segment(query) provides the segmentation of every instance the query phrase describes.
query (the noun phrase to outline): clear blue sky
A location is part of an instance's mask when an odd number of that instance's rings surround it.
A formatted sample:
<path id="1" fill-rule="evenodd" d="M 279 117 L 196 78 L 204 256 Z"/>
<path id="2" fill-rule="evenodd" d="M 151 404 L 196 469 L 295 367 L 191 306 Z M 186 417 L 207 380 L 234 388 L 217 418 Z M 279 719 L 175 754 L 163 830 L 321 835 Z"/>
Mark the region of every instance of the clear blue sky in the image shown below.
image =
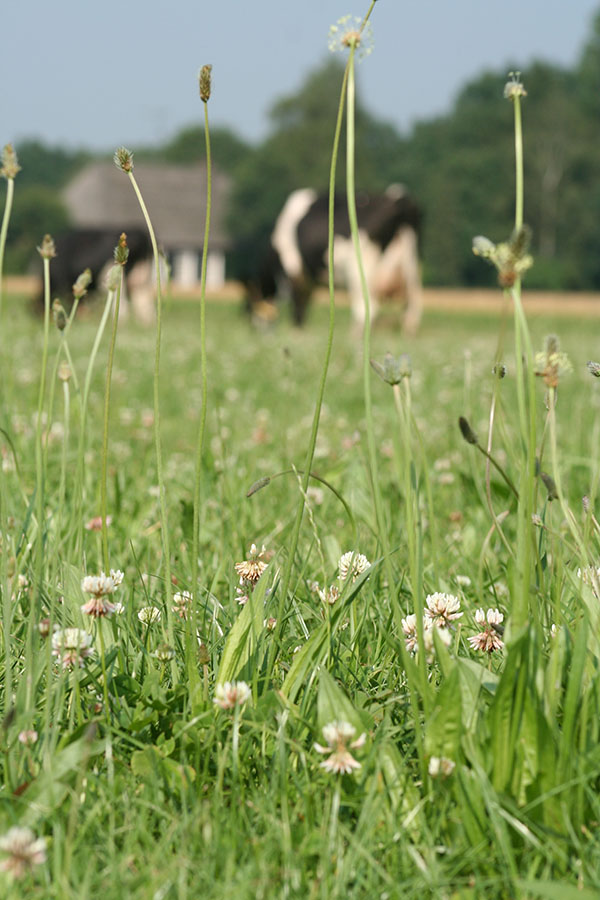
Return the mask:
<path id="1" fill-rule="evenodd" d="M 166 141 L 181 128 L 202 120 L 196 77 L 200 64 L 213 63 L 214 88 L 210 106 L 211 123 L 230 125 L 247 139 L 256 140 L 267 134 L 267 112 L 274 99 L 297 90 L 307 72 L 326 58 L 329 26 L 345 13 L 363 15 L 369 0 L 196 0 L 97 2 L 91 0 L 14 0 L 3 4 L 0 58 L 0 144 L 34 136 L 50 143 L 109 150 L 121 144 L 135 147 Z M 405 130 L 418 119 L 445 112 L 464 83 L 484 70 L 518 65 L 525 74 L 532 59 L 541 59 L 570 67 L 577 60 L 600 0 L 402 0 L 377 0 L 372 17 L 374 51 L 359 68 L 359 86 L 370 111 Z"/>

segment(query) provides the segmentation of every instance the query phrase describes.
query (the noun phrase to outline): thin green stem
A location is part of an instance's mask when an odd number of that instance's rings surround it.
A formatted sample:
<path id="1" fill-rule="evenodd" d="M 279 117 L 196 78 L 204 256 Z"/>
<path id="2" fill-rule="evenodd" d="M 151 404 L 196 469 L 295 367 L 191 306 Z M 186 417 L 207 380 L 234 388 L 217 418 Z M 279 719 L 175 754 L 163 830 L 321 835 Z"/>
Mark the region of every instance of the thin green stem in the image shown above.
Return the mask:
<path id="1" fill-rule="evenodd" d="M 150 217 L 133 172 L 129 170 L 128 175 L 141 208 L 148 230 L 153 250 L 155 269 L 157 300 L 156 304 L 157 314 L 154 376 L 153 381 L 154 429 L 157 476 L 159 488 L 161 517 L 161 533 L 164 561 L 164 572 L 166 596 L 168 642 L 173 644 L 173 624 L 170 546 L 167 509 L 162 457 L 160 406 L 160 399 L 159 395 L 162 325 L 162 300 L 160 260 L 156 238 Z M 174 663 L 170 669 L 175 680 L 177 676 L 177 669 Z"/>
<path id="2" fill-rule="evenodd" d="M 100 498 L 101 528 L 102 550 L 104 570 L 108 575 L 110 569 L 110 564 L 108 544 L 107 506 L 108 454 L 108 445 L 112 372 L 113 368 L 120 304 L 120 298 L 123 281 L 123 269 L 116 291 L 113 315 L 113 323 L 107 365 L 105 385 L 103 427 L 103 440 L 102 444 Z"/>
<path id="3" fill-rule="evenodd" d="M 11 215 L 14 195 L 14 178 L 7 178 L 7 191 L 2 222 L 0 229 L 0 336 L 2 332 L 1 324 L 3 311 L 3 272 L 5 249 L 9 223 Z"/>

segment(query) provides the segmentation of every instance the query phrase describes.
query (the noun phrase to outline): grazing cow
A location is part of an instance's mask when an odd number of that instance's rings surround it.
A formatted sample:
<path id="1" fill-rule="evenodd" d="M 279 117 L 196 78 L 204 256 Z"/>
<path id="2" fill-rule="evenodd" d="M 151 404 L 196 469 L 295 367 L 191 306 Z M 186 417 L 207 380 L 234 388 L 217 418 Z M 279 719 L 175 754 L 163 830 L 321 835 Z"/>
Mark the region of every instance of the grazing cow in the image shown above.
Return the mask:
<path id="1" fill-rule="evenodd" d="M 393 185 L 383 194 L 357 196 L 357 216 L 363 268 L 370 300 L 371 319 L 376 314 L 380 300 L 403 293 L 407 302 L 403 329 L 413 335 L 418 328 L 422 313 L 422 293 L 418 247 L 421 215 L 418 206 L 401 185 Z M 273 301 L 277 295 L 291 298 L 294 319 L 298 325 L 304 321 L 308 303 L 313 287 L 327 278 L 328 228 L 328 195 L 318 195 L 313 189 L 300 189 L 289 196 L 275 223 L 269 249 L 256 278 L 248 281 L 249 307 L 256 310 L 265 301 Z M 360 275 L 351 238 L 346 196 L 340 193 L 335 198 L 334 223 L 334 262 L 336 283 L 345 286 L 350 294 L 353 319 L 360 325 L 364 325 L 365 311 Z"/>
<path id="2" fill-rule="evenodd" d="M 51 291 L 52 298 L 58 297 L 69 310 L 72 304 L 72 285 L 84 269 L 89 268 L 93 276 L 88 291 L 104 289 L 103 278 L 114 259 L 113 254 L 119 240 L 119 232 L 102 228 L 74 228 L 55 239 L 56 256 L 50 263 Z M 140 322 L 150 324 L 154 319 L 154 309 L 152 281 L 152 247 L 147 232 L 142 229 L 131 228 L 126 230 L 129 255 L 126 267 L 126 290 L 133 313 Z M 37 302 L 43 306 L 43 293 Z M 125 314 L 127 307 L 125 301 L 121 306 Z"/>

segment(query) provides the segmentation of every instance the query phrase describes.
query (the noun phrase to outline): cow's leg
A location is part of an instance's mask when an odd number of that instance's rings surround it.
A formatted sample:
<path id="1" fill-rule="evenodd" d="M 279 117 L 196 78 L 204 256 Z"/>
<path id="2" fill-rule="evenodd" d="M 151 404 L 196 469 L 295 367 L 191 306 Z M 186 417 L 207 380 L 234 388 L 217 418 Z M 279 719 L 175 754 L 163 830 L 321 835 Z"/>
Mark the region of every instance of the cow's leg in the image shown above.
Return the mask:
<path id="1" fill-rule="evenodd" d="M 403 322 L 403 328 L 406 334 L 413 336 L 417 333 L 422 318 L 423 306 L 421 268 L 418 253 L 417 237 L 413 228 L 403 230 L 401 239 L 403 252 L 402 254 L 406 299 L 406 307 Z"/>
<path id="2" fill-rule="evenodd" d="M 147 260 L 138 263 L 133 267 L 127 278 L 127 285 L 131 307 L 134 317 L 141 325 L 154 325 L 155 314 L 154 292 L 152 282 L 152 263 Z"/>
<path id="3" fill-rule="evenodd" d="M 290 280 L 292 308 L 292 314 L 294 323 L 299 326 L 304 324 L 311 293 L 311 286 L 304 278 Z"/>

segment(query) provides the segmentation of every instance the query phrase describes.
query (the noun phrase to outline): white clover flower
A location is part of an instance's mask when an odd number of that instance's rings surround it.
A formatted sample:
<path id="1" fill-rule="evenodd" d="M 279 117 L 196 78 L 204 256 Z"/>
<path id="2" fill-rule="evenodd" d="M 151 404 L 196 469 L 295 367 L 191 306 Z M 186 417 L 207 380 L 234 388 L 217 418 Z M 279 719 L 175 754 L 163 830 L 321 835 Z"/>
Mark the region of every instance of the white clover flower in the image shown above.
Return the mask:
<path id="1" fill-rule="evenodd" d="M 213 702 L 222 709 L 227 710 L 244 706 L 251 697 L 251 690 L 249 686 L 246 682 L 240 681 L 238 682 L 225 682 L 216 685 Z"/>
<path id="2" fill-rule="evenodd" d="M 147 606 L 139 610 L 137 616 L 140 622 L 145 625 L 149 626 L 160 621 L 161 617 L 161 612 L 159 608 L 152 606 Z"/>
<path id="3" fill-rule="evenodd" d="M 402 626 L 405 637 L 406 650 L 412 653 L 416 652 L 418 640 L 417 633 L 417 619 L 415 614 L 409 614 L 407 617 L 402 619 Z"/>
<path id="4" fill-rule="evenodd" d="M 372 565 L 363 554 L 352 551 L 348 551 L 340 557 L 338 562 L 339 576 L 340 580 L 345 581 L 351 574 L 353 582 L 356 578 Z"/>
<path id="5" fill-rule="evenodd" d="M 172 610 L 182 619 L 187 620 L 192 604 L 192 596 L 190 592 L 185 590 L 181 592 L 176 592 L 173 596 L 173 603 Z"/>
<path id="6" fill-rule="evenodd" d="M 349 751 L 351 749 L 358 749 L 364 745 L 367 736 L 363 732 L 356 740 L 351 741 L 356 731 L 355 727 L 346 721 L 334 721 L 323 727 L 323 733 L 327 746 L 314 743 L 314 749 L 321 754 L 329 754 L 328 758 L 321 762 L 320 766 L 330 773 L 339 774 L 348 774 L 354 770 L 360 768 L 361 764 L 355 759 Z"/>
<path id="7" fill-rule="evenodd" d="M 92 636 L 84 630 L 77 628 L 66 628 L 55 631 L 51 638 L 52 654 L 60 659 L 63 668 L 71 668 L 75 665 L 83 666 L 83 660 L 93 655 L 92 642 Z"/>
<path id="8" fill-rule="evenodd" d="M 445 628 L 449 626 L 451 622 L 461 617 L 463 614 L 460 610 L 460 601 L 456 596 L 449 594 L 437 592 L 433 594 L 427 595 L 426 600 L 427 608 L 424 614 L 431 619 L 432 623 L 441 628 Z"/>
<path id="9" fill-rule="evenodd" d="M 442 778 L 447 778 L 454 770 L 456 765 L 454 761 L 445 757 L 437 758 L 439 757 L 431 757 L 428 768 L 429 775 L 433 778 L 438 778 L 441 774 Z"/>
<path id="10" fill-rule="evenodd" d="M 455 578 L 457 585 L 462 588 L 467 588 L 471 586 L 471 580 L 469 576 L 463 575 L 456 575 Z"/>
<path id="11" fill-rule="evenodd" d="M 170 645 L 166 643 L 162 643 L 155 649 L 151 655 L 155 658 L 159 660 L 160 662 L 165 663 L 171 660 L 176 656 L 175 651 Z"/>
<path id="12" fill-rule="evenodd" d="M 18 738 L 19 742 L 26 746 L 35 744 L 38 739 L 38 732 L 34 729 L 19 731 Z"/>
<path id="13" fill-rule="evenodd" d="M 45 863 L 46 859 L 46 838 L 36 838 L 34 833 L 29 828 L 16 826 L 11 828 L 4 836 L 0 837 L 0 849 L 7 857 L 0 862 L 0 870 L 9 873 L 14 879 L 20 879 L 35 866 Z"/>
<path id="14" fill-rule="evenodd" d="M 318 595 L 322 602 L 327 604 L 332 605 L 339 599 L 340 594 L 340 590 L 336 585 L 332 585 L 327 589 L 322 589 L 318 588 Z"/>
<path id="15" fill-rule="evenodd" d="M 239 563 L 235 564 L 234 568 L 240 577 L 240 584 L 246 586 L 254 586 L 257 582 L 268 565 L 264 560 L 266 549 L 263 544 L 260 552 L 253 542 L 248 553 L 249 558 Z"/>
<path id="16" fill-rule="evenodd" d="M 468 638 L 469 643 L 473 649 L 483 652 L 491 653 L 502 648 L 504 644 L 499 635 L 502 631 L 496 626 L 500 626 L 504 618 L 503 614 L 497 609 L 488 609 L 486 614 L 482 608 L 478 608 L 475 614 L 475 620 L 477 624 L 484 627 L 482 631 L 475 635 Z"/>
<path id="17" fill-rule="evenodd" d="M 122 611 L 117 605 L 108 599 L 122 583 L 124 576 L 123 572 L 111 569 L 108 577 L 102 571 L 99 576 L 85 576 L 81 583 L 82 590 L 91 595 L 91 599 L 86 603 L 81 605 L 81 611 L 85 614 L 97 617 L 109 616 L 118 611 Z"/>

